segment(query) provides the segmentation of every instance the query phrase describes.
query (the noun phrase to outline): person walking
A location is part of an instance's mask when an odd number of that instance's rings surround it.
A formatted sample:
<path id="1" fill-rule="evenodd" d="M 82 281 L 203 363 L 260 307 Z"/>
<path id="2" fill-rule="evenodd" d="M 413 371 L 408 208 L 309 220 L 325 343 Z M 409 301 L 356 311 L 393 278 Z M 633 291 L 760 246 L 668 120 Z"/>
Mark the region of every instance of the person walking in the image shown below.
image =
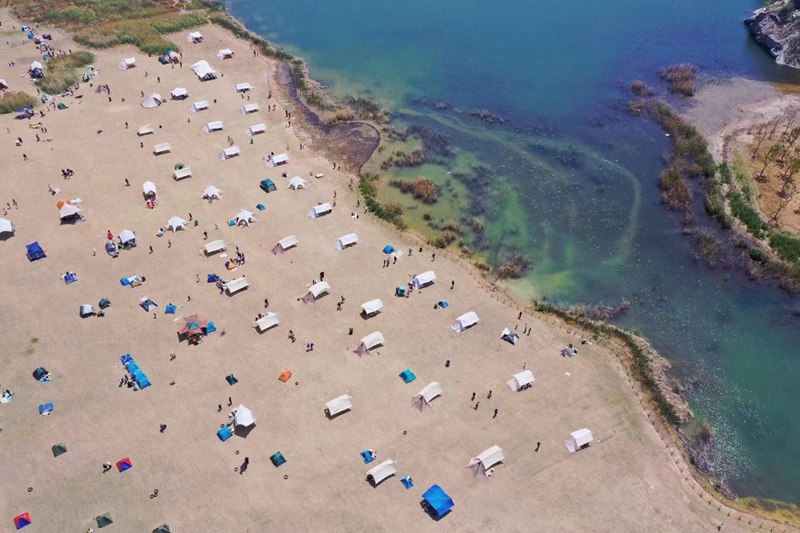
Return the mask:
<path id="1" fill-rule="evenodd" d="M 536 448 L 535 447 L 535 452 L 538 452 L 540 448 L 541 444 L 542 443 L 537 441 Z"/>
<path id="2" fill-rule="evenodd" d="M 496 407 L 494 410 L 493 418 L 494 420 L 497 416 L 498 414 L 498 410 Z"/>
<path id="3" fill-rule="evenodd" d="M 472 394 L 471 401 L 474 401 L 476 397 L 476 393 L 474 391 Z"/>

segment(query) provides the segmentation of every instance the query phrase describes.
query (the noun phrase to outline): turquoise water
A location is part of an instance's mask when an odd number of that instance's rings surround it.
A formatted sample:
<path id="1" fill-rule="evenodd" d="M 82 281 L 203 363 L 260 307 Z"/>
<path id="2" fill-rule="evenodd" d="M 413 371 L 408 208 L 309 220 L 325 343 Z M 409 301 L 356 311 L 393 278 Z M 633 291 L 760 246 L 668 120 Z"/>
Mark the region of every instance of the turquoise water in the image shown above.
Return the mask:
<path id="1" fill-rule="evenodd" d="M 308 59 L 313 75 L 336 95 L 355 94 L 373 96 L 394 111 L 403 125 L 418 124 L 449 137 L 454 152 L 439 164 L 392 173 L 407 176 L 425 174 L 459 195 L 459 202 L 486 226 L 483 242 L 467 242 L 497 262 L 520 250 L 535 259 L 532 273 L 513 287 L 519 293 L 565 303 L 615 303 L 625 296 L 633 305 L 619 323 L 644 334 L 673 364 L 697 415 L 710 421 L 718 435 L 711 459 L 715 472 L 740 495 L 773 498 L 800 504 L 800 453 L 800 419 L 793 415 L 800 409 L 800 317 L 792 313 L 800 304 L 771 285 L 753 285 L 741 273 L 709 268 L 693 260 L 691 241 L 680 234 L 680 220 L 660 206 L 656 180 L 669 147 L 662 133 L 646 120 L 629 117 L 622 109 L 626 84 L 637 77 L 659 88 L 657 69 L 678 62 L 692 62 L 711 75 L 741 75 L 777 81 L 800 82 L 800 74 L 775 66 L 765 52 L 750 40 L 742 21 L 760 3 L 749 0 L 659 0 L 648 2 L 621 0 L 576 4 L 553 0 L 528 1 L 512 0 L 499 4 L 408 0 L 404 2 L 341 0 L 334 5 L 313 0 L 233 0 L 230 12 L 273 42 Z M 485 108 L 509 120 L 494 127 L 458 111 L 436 110 L 418 101 L 423 98 L 447 102 L 457 109 Z M 488 178 L 490 193 L 470 196 L 477 175 Z M 451 217 L 433 209 L 433 216 Z"/>

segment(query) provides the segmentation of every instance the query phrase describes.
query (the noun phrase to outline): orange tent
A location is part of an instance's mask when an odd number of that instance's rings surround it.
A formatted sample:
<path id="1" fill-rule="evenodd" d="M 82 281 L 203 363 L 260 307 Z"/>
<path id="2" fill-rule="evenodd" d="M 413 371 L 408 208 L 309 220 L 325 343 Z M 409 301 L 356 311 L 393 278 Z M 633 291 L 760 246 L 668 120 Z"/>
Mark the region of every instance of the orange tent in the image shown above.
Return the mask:
<path id="1" fill-rule="evenodd" d="M 288 370 L 284 370 L 280 375 L 279 378 L 282 382 L 286 382 L 290 379 L 292 375 L 291 371 L 287 369 Z"/>
<path id="2" fill-rule="evenodd" d="M 65 205 L 66 201 L 64 200 L 59 200 L 61 201 L 57 202 L 57 209 L 59 209 L 59 210 Z"/>

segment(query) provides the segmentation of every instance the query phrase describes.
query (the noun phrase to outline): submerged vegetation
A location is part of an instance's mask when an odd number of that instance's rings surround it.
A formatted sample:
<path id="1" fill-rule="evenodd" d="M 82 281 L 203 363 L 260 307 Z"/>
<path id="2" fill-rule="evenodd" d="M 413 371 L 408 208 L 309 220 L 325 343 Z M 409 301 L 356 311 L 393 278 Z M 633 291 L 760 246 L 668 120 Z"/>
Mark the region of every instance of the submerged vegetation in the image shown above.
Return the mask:
<path id="1" fill-rule="evenodd" d="M 420 200 L 426 204 L 432 204 L 437 202 L 439 198 L 439 188 L 431 179 L 419 175 L 416 179 L 412 180 L 403 179 L 390 181 L 390 185 L 399 188 L 402 192 L 412 194 L 415 198 Z"/>
<path id="2" fill-rule="evenodd" d="M 694 83 L 694 79 L 697 73 L 697 68 L 689 64 L 677 64 L 661 69 L 659 73 L 660 78 L 668 83 L 670 91 L 685 97 L 690 97 L 694 95 L 696 91 Z"/>

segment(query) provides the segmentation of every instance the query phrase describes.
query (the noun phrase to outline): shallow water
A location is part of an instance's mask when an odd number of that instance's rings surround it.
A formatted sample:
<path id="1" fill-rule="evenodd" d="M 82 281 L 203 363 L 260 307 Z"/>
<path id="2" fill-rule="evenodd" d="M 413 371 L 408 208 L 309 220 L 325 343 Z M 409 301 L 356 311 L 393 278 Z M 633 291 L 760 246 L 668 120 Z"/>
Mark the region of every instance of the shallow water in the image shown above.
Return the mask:
<path id="1" fill-rule="evenodd" d="M 663 91 L 656 74 L 659 67 L 689 61 L 711 75 L 740 75 L 777 81 L 800 82 L 799 73 L 775 66 L 767 54 L 750 40 L 742 21 L 760 3 L 748 0 L 658 0 L 651 2 L 628 0 L 575 4 L 552 0 L 503 2 L 502 8 L 473 0 L 457 2 L 340 0 L 335 7 L 315 0 L 233 0 L 230 12 L 273 42 L 308 59 L 313 74 L 336 95 L 355 94 L 373 96 L 396 113 L 399 125 L 420 125 L 449 137 L 454 154 L 438 164 L 381 173 L 393 177 L 429 176 L 443 186 L 453 201 L 407 211 L 407 219 L 421 223 L 424 214 L 457 221 L 470 210 L 485 224 L 485 254 L 491 261 L 501 261 L 514 251 L 523 251 L 536 262 L 532 273 L 513 287 L 523 297 L 547 297 L 559 303 L 617 303 L 625 296 L 633 305 L 619 323 L 644 334 L 674 365 L 676 375 L 691 386 L 688 393 L 693 409 L 716 429 L 718 446 L 713 459 L 716 471 L 741 495 L 773 498 L 800 503 L 800 480 L 792 473 L 800 471 L 800 419 L 793 415 L 800 407 L 800 317 L 791 313 L 800 303 L 770 285 L 753 285 L 740 274 L 711 269 L 693 260 L 690 240 L 680 235 L 680 220 L 660 206 L 656 178 L 669 147 L 663 133 L 645 120 L 630 117 L 621 109 L 627 83 L 638 77 Z M 504 126 L 492 126 L 460 112 L 436 110 L 419 102 L 420 97 L 447 102 L 460 111 L 482 107 L 509 120 Z M 474 180 L 479 174 L 489 179 L 490 194 L 478 194 Z M 385 188 L 384 198 L 412 204 L 395 189 Z"/>

